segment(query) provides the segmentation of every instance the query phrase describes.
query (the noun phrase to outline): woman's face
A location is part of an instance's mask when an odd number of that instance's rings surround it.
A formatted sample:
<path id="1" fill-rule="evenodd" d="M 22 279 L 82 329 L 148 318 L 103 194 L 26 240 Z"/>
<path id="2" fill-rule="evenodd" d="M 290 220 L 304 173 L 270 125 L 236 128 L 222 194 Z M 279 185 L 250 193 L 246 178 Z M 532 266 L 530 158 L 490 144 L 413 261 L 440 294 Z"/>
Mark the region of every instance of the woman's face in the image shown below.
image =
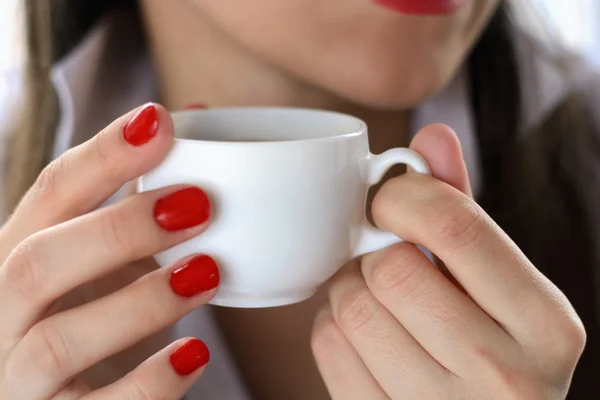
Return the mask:
<path id="1" fill-rule="evenodd" d="M 411 107 L 423 101 L 443 87 L 456 72 L 472 45 L 487 23 L 499 0 L 380 0 L 386 7 L 369 0 L 190 0 L 221 29 L 263 59 L 302 80 L 347 99 L 371 106 L 389 109 Z"/>

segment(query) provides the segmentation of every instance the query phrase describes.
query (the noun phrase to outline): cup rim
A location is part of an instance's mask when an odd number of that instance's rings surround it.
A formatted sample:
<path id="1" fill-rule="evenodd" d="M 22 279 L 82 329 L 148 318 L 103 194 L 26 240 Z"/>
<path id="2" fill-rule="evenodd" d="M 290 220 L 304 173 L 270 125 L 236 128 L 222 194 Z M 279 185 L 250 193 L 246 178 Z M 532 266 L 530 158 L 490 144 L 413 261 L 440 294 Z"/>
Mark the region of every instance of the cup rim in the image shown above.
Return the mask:
<path id="1" fill-rule="evenodd" d="M 218 114 L 236 112 L 300 112 L 310 114 L 314 114 L 327 115 L 333 117 L 342 117 L 350 120 L 356 124 L 355 128 L 348 132 L 331 136 L 278 140 L 266 140 L 262 141 L 242 140 L 215 140 L 199 139 L 179 138 L 175 137 L 175 142 L 186 143 L 210 143 L 216 145 L 240 145 L 265 146 L 306 143 L 313 142 L 323 142 L 336 141 L 353 138 L 367 133 L 367 126 L 365 122 L 359 118 L 350 114 L 340 112 L 314 108 L 292 107 L 245 106 L 234 106 L 230 107 L 226 107 L 199 109 L 191 109 L 175 111 L 170 113 L 174 123 L 183 115 L 198 114 Z"/>

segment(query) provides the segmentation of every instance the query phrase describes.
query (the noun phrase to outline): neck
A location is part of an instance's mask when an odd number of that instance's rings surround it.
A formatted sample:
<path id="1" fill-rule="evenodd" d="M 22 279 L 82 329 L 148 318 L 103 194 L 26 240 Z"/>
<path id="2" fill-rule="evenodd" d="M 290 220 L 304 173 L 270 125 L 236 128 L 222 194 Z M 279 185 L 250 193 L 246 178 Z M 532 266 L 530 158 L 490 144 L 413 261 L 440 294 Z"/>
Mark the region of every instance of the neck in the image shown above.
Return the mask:
<path id="1" fill-rule="evenodd" d="M 191 2 L 183 1 L 168 2 L 160 0 L 143 0 L 145 22 L 159 83 L 160 97 L 164 105 L 171 110 L 181 109 L 190 104 L 200 103 L 212 107 L 239 106 L 279 106 L 321 108 L 348 113 L 363 119 L 369 125 L 371 148 L 375 154 L 394 146 L 407 145 L 411 113 L 407 111 L 386 111 L 371 109 L 341 98 L 294 77 L 249 51 L 244 45 L 232 39 L 213 22 L 201 14 Z"/>

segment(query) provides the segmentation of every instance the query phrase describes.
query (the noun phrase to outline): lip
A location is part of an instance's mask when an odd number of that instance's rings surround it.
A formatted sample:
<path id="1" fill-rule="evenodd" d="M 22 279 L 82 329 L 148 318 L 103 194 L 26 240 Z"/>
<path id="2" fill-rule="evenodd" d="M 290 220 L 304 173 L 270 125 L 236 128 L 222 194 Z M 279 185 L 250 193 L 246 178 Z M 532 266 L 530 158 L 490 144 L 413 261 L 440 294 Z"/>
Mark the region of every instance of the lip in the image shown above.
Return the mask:
<path id="1" fill-rule="evenodd" d="M 456 12 L 466 4 L 468 0 L 373 0 L 374 3 L 391 10 L 405 14 L 418 15 L 437 15 L 450 14 Z"/>

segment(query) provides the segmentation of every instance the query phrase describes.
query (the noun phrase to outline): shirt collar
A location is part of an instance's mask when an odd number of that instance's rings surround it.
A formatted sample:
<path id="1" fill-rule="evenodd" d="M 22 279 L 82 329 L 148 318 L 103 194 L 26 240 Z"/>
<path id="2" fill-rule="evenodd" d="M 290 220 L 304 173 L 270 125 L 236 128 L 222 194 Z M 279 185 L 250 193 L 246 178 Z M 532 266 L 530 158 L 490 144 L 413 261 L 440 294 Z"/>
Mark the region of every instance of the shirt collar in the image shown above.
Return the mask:
<path id="1" fill-rule="evenodd" d="M 61 111 L 53 152 L 55 159 L 70 148 L 87 140 L 120 115 L 139 105 L 157 99 L 151 63 L 144 48 L 139 27 L 131 27 L 130 20 L 124 21 L 125 16 L 112 15 L 100 21 L 73 51 L 55 65 L 51 73 L 51 79 L 56 90 Z M 438 122 L 447 124 L 455 130 L 463 147 L 463 153 L 474 194 L 478 192 L 481 182 L 477 145 L 470 105 L 468 101 L 468 78 L 464 67 L 443 90 L 415 111 L 411 129 L 413 135 L 421 128 L 431 123 Z"/>

